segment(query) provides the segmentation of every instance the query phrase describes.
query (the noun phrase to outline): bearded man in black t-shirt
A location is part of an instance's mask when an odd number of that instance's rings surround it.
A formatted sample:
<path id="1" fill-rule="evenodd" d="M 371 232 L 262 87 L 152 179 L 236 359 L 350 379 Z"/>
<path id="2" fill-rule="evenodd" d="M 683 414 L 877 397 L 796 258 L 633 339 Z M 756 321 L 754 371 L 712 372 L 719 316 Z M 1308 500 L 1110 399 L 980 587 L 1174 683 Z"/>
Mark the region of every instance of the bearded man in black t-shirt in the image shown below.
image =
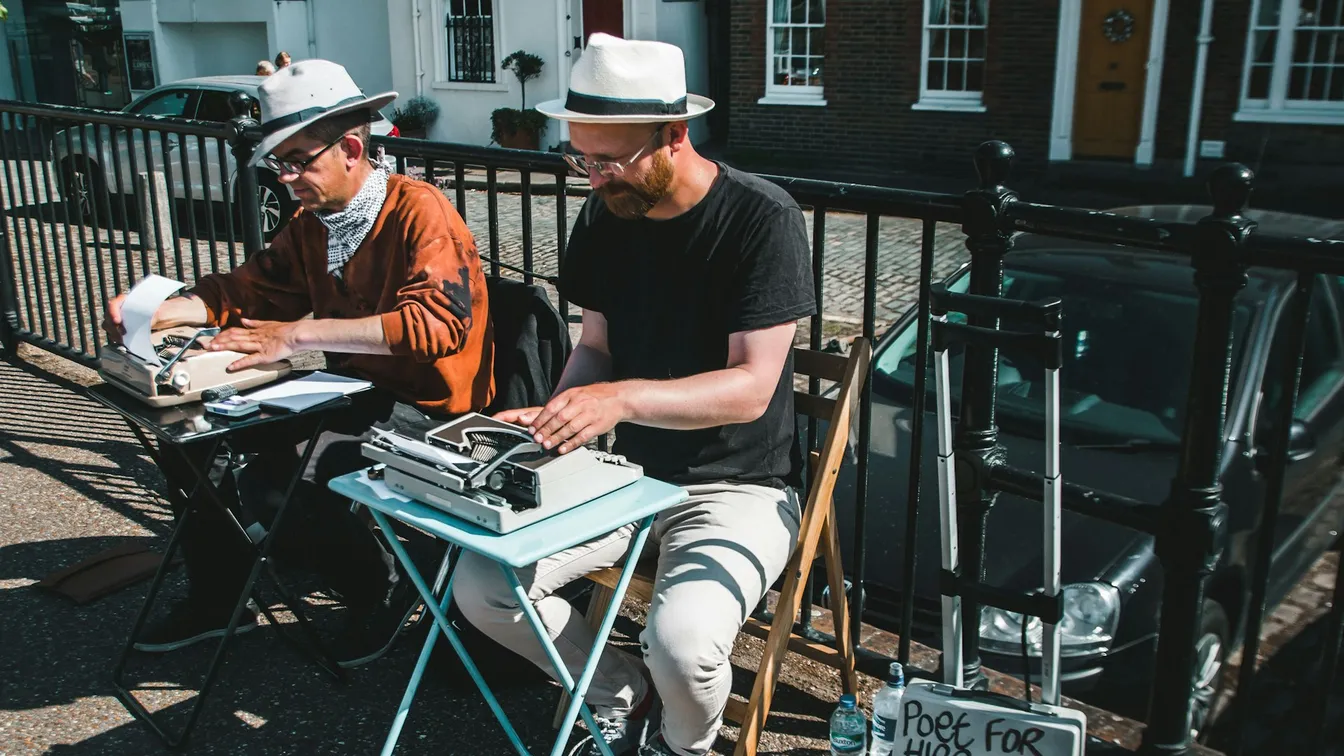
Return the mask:
<path id="1" fill-rule="evenodd" d="M 667 44 L 594 35 L 575 68 L 568 97 L 537 108 L 571 124 L 572 163 L 595 188 L 572 230 L 561 274 L 560 293 L 583 310 L 583 333 L 547 406 L 505 412 L 500 418 L 526 426 L 544 446 L 564 453 L 616 429 L 615 451 L 642 465 L 648 475 L 684 486 L 690 499 L 656 517 L 650 541 L 658 550 L 654 594 L 641 642 L 644 661 L 613 650 L 603 655 L 587 697 L 612 752 L 693 756 L 710 752 L 731 690 L 730 654 L 739 628 L 786 565 L 796 541 L 800 512 L 794 486 L 802 467 L 794 429 L 791 350 L 797 321 L 815 313 L 805 221 L 795 201 L 774 185 L 698 155 L 688 139 L 688 120 L 713 107 L 706 98 L 686 94 L 681 50 Z M 517 571 L 573 677 L 581 672 L 594 636 L 580 615 L 554 591 L 593 571 L 623 563 L 630 555 L 634 525 Z M 455 595 L 463 614 L 477 627 L 550 673 L 551 666 L 496 564 L 465 554 L 456 574 Z M 661 702 L 661 731 L 650 725 Z"/>

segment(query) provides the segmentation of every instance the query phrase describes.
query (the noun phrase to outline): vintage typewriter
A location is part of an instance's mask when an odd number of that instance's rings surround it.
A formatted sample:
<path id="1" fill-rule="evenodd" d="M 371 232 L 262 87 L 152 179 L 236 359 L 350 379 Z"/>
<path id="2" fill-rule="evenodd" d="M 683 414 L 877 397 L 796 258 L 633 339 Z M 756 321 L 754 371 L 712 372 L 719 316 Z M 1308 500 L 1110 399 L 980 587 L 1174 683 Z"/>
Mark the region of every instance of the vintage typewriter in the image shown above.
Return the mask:
<path id="1" fill-rule="evenodd" d="M 362 447 L 364 456 L 378 463 L 371 475 L 382 476 L 390 489 L 497 532 L 504 533 L 560 513 L 634 482 L 642 476 L 642 468 L 618 456 L 581 447 L 563 455 L 543 449 L 523 428 L 474 413 L 427 431 L 422 440 L 391 431 L 381 431 Z"/>
<path id="2" fill-rule="evenodd" d="M 166 407 L 201 400 L 203 392 L 228 386 L 240 391 L 269 383 L 288 374 L 291 369 L 290 363 L 284 360 L 230 373 L 226 371 L 227 366 L 245 355 L 230 351 L 210 352 L 207 348 L 211 339 L 220 332 L 218 328 L 177 327 L 153 332 L 151 341 L 162 364 L 157 364 L 140 358 L 121 345 L 106 345 L 99 350 L 100 374 L 105 381 L 127 392 L 153 407 Z"/>

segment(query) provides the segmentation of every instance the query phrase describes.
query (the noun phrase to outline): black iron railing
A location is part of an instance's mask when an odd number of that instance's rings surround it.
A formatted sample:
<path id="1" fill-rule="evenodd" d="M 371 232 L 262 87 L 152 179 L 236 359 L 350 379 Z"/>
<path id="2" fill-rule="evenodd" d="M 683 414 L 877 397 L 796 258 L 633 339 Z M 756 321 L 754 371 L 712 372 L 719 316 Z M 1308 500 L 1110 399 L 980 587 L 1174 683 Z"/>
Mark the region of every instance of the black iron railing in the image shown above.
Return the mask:
<path id="1" fill-rule="evenodd" d="M 1157 507 L 1070 484 L 1062 492 L 1066 509 L 1153 535 L 1165 577 L 1146 753 L 1182 753 L 1188 748 L 1195 647 L 1207 578 L 1219 564 L 1227 525 L 1218 482 L 1227 411 L 1232 301 L 1251 264 L 1297 271 L 1301 277 L 1290 318 L 1301 327 L 1313 274 L 1344 275 L 1344 243 L 1261 234 L 1244 215 L 1253 178 L 1243 166 L 1222 167 L 1211 180 L 1213 212 L 1198 223 L 1165 222 L 1024 202 L 1008 187 L 1012 150 L 992 141 L 975 154 L 981 185 L 962 196 L 768 176 L 812 212 L 813 278 L 820 314 L 811 320 L 807 341 L 817 350 L 826 342 L 828 221 L 840 212 L 864 216 L 861 334 L 877 337 L 880 224 L 888 218 L 917 219 L 922 233 L 907 253 L 920 259 L 915 384 L 907 490 L 873 492 L 867 484 L 872 432 L 871 380 L 865 384 L 854 447 L 855 513 L 851 564 L 855 623 L 865 616 L 868 530 L 875 501 L 906 522 L 901 581 L 900 660 L 908 662 L 916 608 L 915 560 L 935 557 L 916 553 L 921 477 L 936 225 L 961 224 L 970 256 L 970 295 L 1002 298 L 1005 257 L 1011 256 L 1016 232 L 1152 249 L 1190 260 L 1199 296 L 1195 346 L 1177 473 L 1167 502 Z M 5 198 L 0 257 L 0 345 L 9 354 L 21 340 L 92 366 L 102 339 L 98 326 L 106 301 L 151 272 L 190 281 L 208 272 L 231 269 L 262 245 L 257 172 L 236 170 L 249 159 L 258 129 L 248 118 L 219 124 L 0 102 L 0 190 Z M 565 252 L 576 185 L 559 155 L 378 137 L 375 143 L 395 159 L 398 170 L 443 186 L 462 216 L 476 219 L 478 249 L 490 272 L 554 286 Z M 963 586 L 995 580 L 983 570 L 984 521 L 1001 491 L 1034 499 L 1042 487 L 1040 474 L 1012 467 L 998 440 L 995 419 L 996 351 L 987 345 L 967 345 L 956 447 L 964 478 L 958 484 Z M 1278 406 L 1268 477 L 1271 489 L 1254 542 L 1241 690 L 1250 688 L 1263 613 L 1275 510 L 1279 507 L 1293 401 Z M 979 682 L 979 598 L 1001 599 L 994 591 L 968 590 L 963 603 L 967 679 Z M 1333 683 L 1344 604 L 1335 602 L 1320 699 Z M 1299 326 L 1278 369 L 1296 394 L 1302 348 Z M 970 325 L 995 329 L 996 318 L 972 312 Z M 554 227 L 538 236 L 533 217 L 549 215 Z M 515 209 L 500 209 L 505 184 L 518 199 Z M 553 250 L 538 258 L 539 239 L 554 233 Z M 798 630 L 815 636 L 804 611 Z M 818 428 L 807 428 L 807 443 L 818 444 Z M 1007 599 L 1019 608 L 1041 605 Z"/>

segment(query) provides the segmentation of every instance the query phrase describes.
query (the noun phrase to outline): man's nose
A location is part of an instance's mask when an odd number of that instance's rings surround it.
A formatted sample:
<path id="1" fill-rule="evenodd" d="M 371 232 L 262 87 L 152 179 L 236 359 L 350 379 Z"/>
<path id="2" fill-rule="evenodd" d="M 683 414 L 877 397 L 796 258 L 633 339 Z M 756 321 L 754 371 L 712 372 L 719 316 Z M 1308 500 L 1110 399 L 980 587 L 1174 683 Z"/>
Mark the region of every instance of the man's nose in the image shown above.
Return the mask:
<path id="1" fill-rule="evenodd" d="M 591 166 L 588 170 L 588 177 L 590 185 L 593 189 L 599 189 L 604 185 L 610 181 L 610 178 Z"/>
<path id="2" fill-rule="evenodd" d="M 288 185 L 293 183 L 299 179 L 300 174 L 287 172 L 288 171 L 281 171 L 278 175 L 278 180 L 283 184 Z"/>

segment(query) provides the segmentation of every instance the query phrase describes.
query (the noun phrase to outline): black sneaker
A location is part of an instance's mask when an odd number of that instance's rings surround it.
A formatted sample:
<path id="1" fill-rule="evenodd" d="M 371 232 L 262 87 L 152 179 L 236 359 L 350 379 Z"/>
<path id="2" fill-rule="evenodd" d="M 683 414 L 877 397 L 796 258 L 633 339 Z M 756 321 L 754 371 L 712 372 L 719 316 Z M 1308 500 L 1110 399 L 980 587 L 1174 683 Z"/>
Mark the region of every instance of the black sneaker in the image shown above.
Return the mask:
<path id="1" fill-rule="evenodd" d="M 640 749 L 647 744 L 656 729 L 656 725 L 661 714 L 661 703 L 651 683 L 646 696 L 628 716 L 609 716 L 593 715 L 600 732 L 585 737 L 571 753 L 580 753 L 584 756 L 606 756 L 595 741 L 600 738 L 615 756 L 635 756 L 644 752 Z"/>
<path id="2" fill-rule="evenodd" d="M 333 656 L 340 667 L 347 668 L 360 666 L 383 656 L 394 644 L 404 627 L 421 603 L 419 594 L 404 577 L 396 583 L 389 593 L 388 598 L 371 610 L 351 610 L 351 615 L 336 639 L 332 641 Z"/>
<path id="3" fill-rule="evenodd" d="M 166 618 L 143 629 L 133 647 L 142 652 L 161 653 L 176 650 L 208 639 L 224 637 L 229 621 L 229 609 L 215 606 L 206 607 L 200 602 L 187 599 L 176 603 Z M 250 600 L 243 612 L 236 630 L 237 635 L 257 629 L 257 614 Z"/>

